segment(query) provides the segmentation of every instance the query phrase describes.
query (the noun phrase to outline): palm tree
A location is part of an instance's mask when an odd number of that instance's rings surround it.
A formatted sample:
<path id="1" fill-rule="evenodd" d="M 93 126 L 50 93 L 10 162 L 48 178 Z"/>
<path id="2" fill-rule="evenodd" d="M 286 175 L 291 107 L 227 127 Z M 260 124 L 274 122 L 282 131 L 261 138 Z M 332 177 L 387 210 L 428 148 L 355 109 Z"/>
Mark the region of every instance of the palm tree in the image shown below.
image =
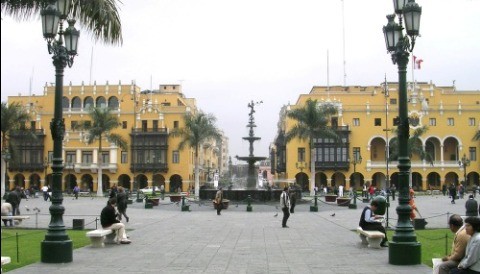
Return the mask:
<path id="1" fill-rule="evenodd" d="M 480 128 L 475 134 L 473 138 L 474 141 L 480 141 Z"/>
<path id="2" fill-rule="evenodd" d="M 1 102 L 1 150 L 2 154 L 1 177 L 1 198 L 5 192 L 5 185 L 6 161 L 5 157 L 10 157 L 14 158 L 14 150 L 10 148 L 12 148 L 12 142 L 15 141 L 10 139 L 10 134 L 14 131 L 24 129 L 25 125 L 30 119 L 31 117 L 19 103 L 13 103 L 9 105 L 5 102 Z"/>
<path id="3" fill-rule="evenodd" d="M 70 13 L 71 17 L 80 23 L 81 26 L 91 33 L 95 40 L 100 40 L 108 44 L 122 44 L 122 32 L 120 19 L 117 6 L 120 1 L 112 0 L 78 0 L 72 2 Z M 39 15 L 42 8 L 46 6 L 49 2 L 48 0 L 1 0 L 1 12 L 21 20 L 28 20 Z"/>
<path id="4" fill-rule="evenodd" d="M 86 131 L 87 131 L 86 138 L 88 144 L 91 144 L 98 140 L 98 153 L 97 157 L 98 171 L 98 175 L 97 196 L 103 196 L 102 175 L 102 140 L 104 136 L 107 140 L 107 141 L 116 145 L 125 151 L 128 148 L 127 141 L 123 139 L 121 135 L 110 132 L 119 127 L 120 124 L 117 116 L 111 113 L 109 108 L 105 107 L 96 107 L 90 109 L 89 114 L 91 118 L 91 122 L 82 122 L 78 127 Z"/>
<path id="5" fill-rule="evenodd" d="M 331 116 L 337 114 L 337 109 L 331 104 L 327 104 L 319 105 L 317 100 L 308 99 L 304 107 L 294 109 L 287 113 L 288 117 L 297 121 L 297 123 L 287 132 L 285 137 L 287 142 L 290 142 L 293 138 L 298 138 L 302 140 L 309 140 L 310 156 L 310 189 L 311 195 L 314 195 L 315 167 L 315 161 L 314 157 L 315 153 L 315 149 L 313 143 L 314 138 L 331 138 L 338 139 L 338 136 L 334 130 L 328 126 Z"/>
<path id="6" fill-rule="evenodd" d="M 428 129 L 428 127 L 424 126 L 414 130 L 408 140 L 407 152 L 410 158 L 414 155 L 418 155 L 421 159 L 426 161 L 433 166 L 434 162 L 433 156 L 429 152 L 425 151 L 422 145 L 421 137 Z M 399 155 L 399 149 L 398 138 L 393 138 L 390 144 L 391 153 L 388 161 L 397 160 Z M 396 130 L 397 134 L 399 132 Z"/>
<path id="7" fill-rule="evenodd" d="M 179 144 L 179 149 L 182 150 L 187 145 L 194 149 L 195 167 L 195 198 L 199 198 L 199 149 L 202 144 L 210 139 L 216 139 L 221 136 L 215 124 L 216 118 L 211 114 L 206 114 L 200 111 L 196 114 L 187 113 L 184 117 L 185 127 L 175 130 L 170 134 L 174 137 L 179 137 L 183 138 Z"/>

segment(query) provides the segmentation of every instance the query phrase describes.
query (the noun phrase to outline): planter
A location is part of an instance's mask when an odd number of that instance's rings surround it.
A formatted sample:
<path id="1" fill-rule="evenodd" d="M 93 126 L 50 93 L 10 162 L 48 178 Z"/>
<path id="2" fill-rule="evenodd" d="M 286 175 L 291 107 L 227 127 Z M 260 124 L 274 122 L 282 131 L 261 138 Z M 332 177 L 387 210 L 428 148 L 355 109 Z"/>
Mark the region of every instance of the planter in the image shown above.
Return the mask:
<path id="1" fill-rule="evenodd" d="M 346 198 L 342 197 L 343 198 L 338 198 L 336 199 L 338 207 L 339 206 L 343 206 L 348 207 L 350 203 L 350 198 Z"/>
<path id="2" fill-rule="evenodd" d="M 148 200 L 150 200 L 152 204 L 152 206 L 158 206 L 159 204 L 159 198 L 148 198 Z"/>
<path id="3" fill-rule="evenodd" d="M 424 218 L 417 218 L 413 219 L 413 221 L 414 229 L 419 230 L 425 229 L 425 227 L 427 223 Z"/>
<path id="4" fill-rule="evenodd" d="M 223 204 L 223 208 L 221 209 L 227 209 L 229 205 L 229 200 L 227 199 L 223 199 L 222 206 Z M 217 209 L 218 205 L 216 204 L 214 200 L 212 201 L 213 203 L 214 209 Z"/>
<path id="5" fill-rule="evenodd" d="M 173 202 L 180 202 L 181 200 L 181 195 L 170 195 L 169 198 L 170 196 L 170 201 Z"/>
<path id="6" fill-rule="evenodd" d="M 335 202 L 337 198 L 337 196 L 335 195 L 325 195 L 324 198 L 325 196 L 325 201 L 328 202 Z"/>

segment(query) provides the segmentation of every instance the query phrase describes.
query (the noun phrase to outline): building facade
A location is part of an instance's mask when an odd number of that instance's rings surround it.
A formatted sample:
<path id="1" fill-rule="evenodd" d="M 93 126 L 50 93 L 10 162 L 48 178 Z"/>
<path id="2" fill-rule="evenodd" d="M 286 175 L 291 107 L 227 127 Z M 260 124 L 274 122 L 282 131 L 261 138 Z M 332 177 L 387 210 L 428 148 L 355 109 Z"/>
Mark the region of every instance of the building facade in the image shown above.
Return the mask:
<path id="1" fill-rule="evenodd" d="M 184 126 L 184 114 L 198 112 L 195 99 L 185 97 L 181 85 L 160 85 L 158 90 L 143 90 L 133 82 L 126 85 L 119 83 L 111 86 L 108 82 L 104 85 L 65 85 L 62 102 L 65 125 L 65 132 L 63 144 L 63 155 L 64 165 L 62 190 L 70 192 L 77 183 L 83 191 L 97 191 L 98 169 L 102 168 L 102 185 L 104 192 L 115 184 L 130 189 L 164 185 L 167 192 L 185 191 L 194 185 L 194 150 L 188 147 L 181 150 L 177 148 L 182 138 L 169 136 L 171 131 Z M 28 188 L 41 188 L 44 184 L 51 185 L 52 177 L 50 168 L 53 154 L 53 143 L 49 125 L 53 117 L 55 86 L 45 86 L 43 95 L 21 96 L 9 96 L 8 103 L 17 102 L 24 106 L 33 119 L 28 128 L 38 136 L 34 141 L 16 142 L 21 144 L 14 149 L 19 151 L 22 156 L 8 161 L 7 190 L 17 186 Z M 120 123 L 115 132 L 123 137 L 128 143 L 128 150 L 123 150 L 105 139 L 102 140 L 101 156 L 98 141 L 91 144 L 86 143 L 86 132 L 78 129 L 78 125 L 90 120 L 89 111 L 90 107 L 108 107 L 113 115 L 117 115 Z M 211 152 L 208 156 L 210 162 L 218 163 L 217 154 Z M 23 133 L 20 132 L 10 138 L 21 138 Z M 101 159 L 101 165 L 97 164 L 99 155 Z M 207 168 L 201 167 L 201 172 Z"/>
<path id="2" fill-rule="evenodd" d="M 287 117 L 288 110 L 304 106 L 308 99 L 317 100 L 318 104 L 333 104 L 338 110 L 338 114 L 330 118 L 329 126 L 337 132 L 341 141 L 318 138 L 314 140 L 315 178 L 315 185 L 319 187 L 325 186 L 334 187 L 341 185 L 358 189 L 365 184 L 371 184 L 380 189 L 387 188 L 397 183 L 398 169 L 396 159 L 392 158 L 396 141 L 396 124 L 398 113 L 398 83 L 388 83 L 377 86 L 316 86 L 307 94 L 301 94 L 295 105 L 284 106 L 280 112 L 277 135 L 271 146 L 272 169 L 277 182 L 299 183 L 305 191 L 309 189 L 310 165 L 311 153 L 309 149 L 309 140 L 295 139 L 287 143 L 284 135 L 297 122 Z M 416 153 L 411 154 L 411 185 L 415 190 L 441 189 L 443 185 L 458 184 L 464 181 L 469 190 L 479 184 L 480 166 L 478 155 L 480 148 L 480 141 L 474 138 L 480 129 L 480 91 L 457 91 L 454 86 L 437 86 L 430 82 L 417 82 L 408 86 L 408 102 L 410 129 L 410 137 L 417 130 L 424 129 L 424 133 L 420 135 L 415 145 L 431 157 L 432 162 Z"/>

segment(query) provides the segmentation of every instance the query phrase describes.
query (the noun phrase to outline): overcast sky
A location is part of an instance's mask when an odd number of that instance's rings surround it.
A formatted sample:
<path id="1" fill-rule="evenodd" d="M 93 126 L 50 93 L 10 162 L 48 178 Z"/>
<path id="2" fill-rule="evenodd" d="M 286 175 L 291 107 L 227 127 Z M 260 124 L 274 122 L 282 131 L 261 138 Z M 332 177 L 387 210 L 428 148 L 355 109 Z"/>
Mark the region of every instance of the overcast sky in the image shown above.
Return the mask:
<path id="1" fill-rule="evenodd" d="M 385 15 L 393 12 L 392 1 L 382 0 L 191 0 L 124 0 L 120 5 L 124 42 L 122 46 L 107 46 L 95 42 L 87 32 L 81 32 L 79 53 L 72 68 L 66 68 L 64 82 L 76 85 L 96 80 L 98 85 L 111 84 L 136 82 L 142 89 L 157 89 L 160 84 L 182 84 L 184 95 L 197 99 L 198 106 L 206 112 L 214 114 L 218 119 L 218 125 L 230 139 L 230 155 L 248 156 L 248 142 L 241 139 L 248 134 L 247 124 L 249 110 L 246 105 L 252 100 L 264 102 L 256 107 L 255 119 L 257 126 L 255 133 L 263 140 L 255 142 L 255 156 L 268 156 L 268 147 L 275 137 L 279 111 L 282 105 L 296 102 L 299 94 L 308 92 L 316 85 L 333 85 L 344 85 L 344 67 L 346 72 L 346 85 L 378 85 L 383 81 L 385 73 L 388 81 L 398 81 L 397 69 L 386 52 L 382 28 L 387 22 Z M 414 54 L 423 60 L 422 69 L 415 72 L 416 81 L 431 81 L 438 85 L 451 85 L 454 79 L 458 90 L 480 90 L 480 0 L 416 0 L 423 9 L 421 27 Z M 54 68 L 43 37 L 39 18 L 26 22 L 19 22 L 2 13 L 1 34 L 1 82 L 2 102 L 10 95 L 29 95 L 32 78 L 31 94 L 41 94 L 45 83 L 54 81 Z M 411 81 L 411 67 L 409 63 L 408 80 Z M 329 62 L 327 78 L 327 50 Z"/>

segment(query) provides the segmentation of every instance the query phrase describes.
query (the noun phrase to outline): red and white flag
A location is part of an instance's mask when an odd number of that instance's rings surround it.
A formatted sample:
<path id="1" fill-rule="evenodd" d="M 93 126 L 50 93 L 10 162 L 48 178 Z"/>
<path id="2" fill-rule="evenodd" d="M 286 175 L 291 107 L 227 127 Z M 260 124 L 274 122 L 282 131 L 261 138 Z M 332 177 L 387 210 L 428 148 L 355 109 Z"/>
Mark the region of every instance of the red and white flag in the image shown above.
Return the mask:
<path id="1" fill-rule="evenodd" d="M 418 58 L 415 56 L 413 56 L 414 69 L 421 69 L 421 65 L 423 61 L 423 59 Z"/>

